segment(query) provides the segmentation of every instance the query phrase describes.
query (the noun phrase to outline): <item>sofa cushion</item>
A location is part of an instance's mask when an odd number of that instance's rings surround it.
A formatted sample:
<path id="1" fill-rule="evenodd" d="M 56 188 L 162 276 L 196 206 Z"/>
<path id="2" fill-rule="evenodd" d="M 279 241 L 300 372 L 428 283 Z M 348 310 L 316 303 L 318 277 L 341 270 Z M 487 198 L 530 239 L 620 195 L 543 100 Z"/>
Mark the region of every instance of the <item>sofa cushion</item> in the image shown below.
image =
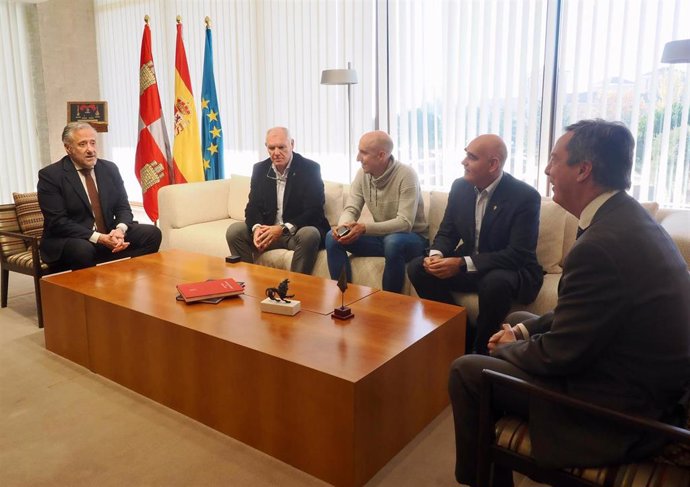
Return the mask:
<path id="1" fill-rule="evenodd" d="M 248 197 L 250 190 L 250 178 L 246 176 L 232 175 L 229 181 L 230 185 L 228 195 L 228 216 L 232 219 L 242 221 L 245 219 L 245 209 L 248 201 Z"/>
<path id="2" fill-rule="evenodd" d="M 655 218 L 659 209 L 659 204 L 656 202 L 643 202 L 642 201 L 641 206 L 647 210 L 653 218 Z"/>
<path id="3" fill-rule="evenodd" d="M 36 192 L 29 193 L 11 193 L 15 202 L 15 209 L 21 233 L 34 237 L 41 237 L 43 232 L 44 217 L 40 209 Z"/>
<path id="4" fill-rule="evenodd" d="M 690 229 L 690 211 L 686 210 L 669 210 L 659 215 L 661 225 L 668 233 L 674 241 L 681 254 L 684 258 L 690 271 L 690 232 L 687 231 Z"/>
<path id="5" fill-rule="evenodd" d="M 425 208 L 428 212 L 427 220 L 429 224 L 429 239 L 432 243 L 443 219 L 448 199 L 448 192 L 431 191 L 429 195 L 428 207 Z"/>
<path id="6" fill-rule="evenodd" d="M 566 218 L 566 211 L 551 199 L 543 198 L 541 203 L 539 233 L 536 252 L 538 261 L 546 273 L 559 273 L 562 271 L 561 264 L 563 253 L 563 243 Z"/>
<path id="7" fill-rule="evenodd" d="M 326 218 L 331 226 L 337 225 L 340 216 L 343 210 L 343 185 L 339 183 L 329 182 L 324 182 L 325 196 L 325 205 L 324 210 Z"/>
<path id="8" fill-rule="evenodd" d="M 161 229 L 168 227 L 175 229 L 183 228 L 188 226 L 205 222 L 211 222 L 228 218 L 227 201 L 231 180 L 227 179 L 170 185 L 161 188 L 158 195 L 159 203 L 159 212 Z"/>
<path id="9" fill-rule="evenodd" d="M 223 257 L 229 255 L 229 249 L 225 237 L 227 229 L 235 220 L 226 218 L 214 221 L 188 225 L 183 228 L 173 229 L 169 231 L 168 242 L 168 248 L 177 248 L 219 257 Z"/>

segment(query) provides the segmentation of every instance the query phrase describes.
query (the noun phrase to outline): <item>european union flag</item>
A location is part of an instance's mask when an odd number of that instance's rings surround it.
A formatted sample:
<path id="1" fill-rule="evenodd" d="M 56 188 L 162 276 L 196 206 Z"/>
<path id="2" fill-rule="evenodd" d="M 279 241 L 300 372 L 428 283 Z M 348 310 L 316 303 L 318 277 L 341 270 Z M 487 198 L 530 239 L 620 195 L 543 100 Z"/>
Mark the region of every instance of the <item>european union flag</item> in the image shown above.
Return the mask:
<path id="1" fill-rule="evenodd" d="M 206 17 L 206 35 L 201 96 L 202 126 L 202 152 L 205 180 L 224 179 L 223 151 L 223 137 L 217 99 L 213 67 L 212 36 L 209 19 Z"/>

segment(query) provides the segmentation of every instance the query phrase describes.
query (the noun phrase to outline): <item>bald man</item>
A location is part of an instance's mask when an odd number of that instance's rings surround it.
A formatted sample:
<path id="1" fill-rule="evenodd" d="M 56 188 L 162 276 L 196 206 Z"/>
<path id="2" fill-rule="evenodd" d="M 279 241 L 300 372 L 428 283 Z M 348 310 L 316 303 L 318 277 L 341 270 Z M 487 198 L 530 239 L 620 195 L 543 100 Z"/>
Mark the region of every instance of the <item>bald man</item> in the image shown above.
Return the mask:
<path id="1" fill-rule="evenodd" d="M 476 322 L 468 326 L 467 351 L 487 354 L 488 339 L 499 329 L 514 300 L 527 304 L 535 299 L 543 283 L 543 271 L 536 258 L 536 248 L 539 228 L 540 196 L 535 189 L 504 172 L 503 167 L 507 158 L 507 148 L 498 135 L 488 134 L 473 139 L 465 149 L 466 155 L 463 161 L 464 177 L 454 181 L 449 196 L 445 214 L 428 256 L 414 259 L 407 266 L 408 275 L 419 297 L 454 304 L 451 291 L 478 292 L 479 312 Z"/>
<path id="2" fill-rule="evenodd" d="M 406 263 L 415 257 L 422 255 L 427 244 L 427 225 L 418 177 L 412 168 L 397 161 L 392 156 L 393 142 L 390 136 L 382 131 L 373 131 L 364 134 L 360 139 L 357 159 L 362 165 L 351 185 L 349 197 L 337 227 L 325 237 L 330 278 L 337 279 L 345 265 L 348 282 L 352 281 L 350 262 L 347 253 L 360 256 L 384 256 L 385 262 L 382 283 L 382 290 L 400 293 L 403 287 Z M 373 217 L 374 222 L 366 223 L 358 221 L 365 203 Z"/>

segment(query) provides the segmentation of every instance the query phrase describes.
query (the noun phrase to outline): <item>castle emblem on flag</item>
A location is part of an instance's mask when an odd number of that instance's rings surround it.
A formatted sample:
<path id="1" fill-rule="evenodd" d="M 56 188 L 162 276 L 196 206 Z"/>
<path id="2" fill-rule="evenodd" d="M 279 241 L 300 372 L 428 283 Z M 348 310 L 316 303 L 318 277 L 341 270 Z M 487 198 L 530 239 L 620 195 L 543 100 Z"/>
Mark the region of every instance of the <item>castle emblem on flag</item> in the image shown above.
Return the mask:
<path id="1" fill-rule="evenodd" d="M 145 164 L 141 169 L 139 174 L 140 178 L 140 184 L 144 193 L 157 184 L 165 177 L 165 167 L 159 162 L 154 160 Z"/>
<path id="2" fill-rule="evenodd" d="M 140 96 L 149 87 L 157 83 L 155 73 L 154 66 L 152 61 L 149 61 L 140 67 Z"/>

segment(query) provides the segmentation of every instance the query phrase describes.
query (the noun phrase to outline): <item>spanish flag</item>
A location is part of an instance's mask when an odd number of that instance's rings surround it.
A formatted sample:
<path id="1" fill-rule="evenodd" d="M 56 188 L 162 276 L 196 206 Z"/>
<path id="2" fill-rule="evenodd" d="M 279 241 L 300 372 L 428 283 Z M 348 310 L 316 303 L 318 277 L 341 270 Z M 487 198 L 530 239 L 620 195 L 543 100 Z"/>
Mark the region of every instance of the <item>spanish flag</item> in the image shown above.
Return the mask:
<path id="1" fill-rule="evenodd" d="M 139 120 L 139 135 L 136 149 L 135 162 L 135 173 L 142 189 L 143 201 L 144 208 L 151 221 L 156 222 L 158 218 L 158 204 L 157 193 L 160 188 L 170 183 L 170 176 L 169 165 L 171 161 L 169 140 L 163 116 L 151 48 L 151 32 L 148 24 L 149 18 L 147 14 L 145 21 L 140 60 L 140 78 L 139 87 L 140 97 Z"/>
<path id="2" fill-rule="evenodd" d="M 204 181 L 204 174 L 200 138 L 200 133 L 186 55 L 182 37 L 182 30 L 181 19 L 177 16 L 177 33 L 175 63 L 175 95 L 174 118 L 174 141 L 173 146 L 174 182 L 179 183 Z"/>

